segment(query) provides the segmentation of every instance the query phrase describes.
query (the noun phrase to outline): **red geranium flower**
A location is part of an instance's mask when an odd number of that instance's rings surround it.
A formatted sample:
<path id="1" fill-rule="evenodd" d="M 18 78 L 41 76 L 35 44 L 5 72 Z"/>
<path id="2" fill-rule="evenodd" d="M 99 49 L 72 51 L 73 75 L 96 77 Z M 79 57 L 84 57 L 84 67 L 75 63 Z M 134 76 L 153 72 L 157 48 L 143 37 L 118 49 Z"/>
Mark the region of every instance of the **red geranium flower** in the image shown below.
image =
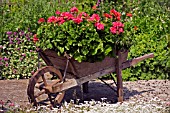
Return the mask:
<path id="1" fill-rule="evenodd" d="M 96 25 L 94 26 L 96 26 L 98 30 L 104 30 L 104 25 L 98 22 L 94 24 Z"/>
<path id="2" fill-rule="evenodd" d="M 47 22 L 50 23 L 56 23 L 57 21 L 57 17 L 53 16 L 52 16 L 48 18 Z"/>
<path id="3" fill-rule="evenodd" d="M 124 24 L 120 22 L 113 22 L 112 25 L 116 27 L 124 27 Z"/>
<path id="4" fill-rule="evenodd" d="M 131 17 L 132 17 L 132 14 L 131 13 L 127 13 L 126 16 Z"/>
<path id="5" fill-rule="evenodd" d="M 118 34 L 123 33 L 124 32 L 123 28 L 119 28 Z"/>
<path id="6" fill-rule="evenodd" d="M 115 18 L 119 21 L 121 20 L 121 17 L 119 16 Z"/>
<path id="7" fill-rule="evenodd" d="M 110 14 L 106 13 L 104 13 L 104 16 L 107 18 L 112 18 L 112 16 Z"/>
<path id="8" fill-rule="evenodd" d="M 124 29 L 124 24 L 120 22 L 114 22 L 112 23 L 113 25 L 114 26 L 110 28 L 110 31 L 114 34 L 119 34 L 124 32 L 123 27 Z"/>
<path id="9" fill-rule="evenodd" d="M 60 21 L 64 20 L 64 17 L 58 17 L 56 22 L 60 22 Z"/>
<path id="10" fill-rule="evenodd" d="M 95 5 L 91 8 L 94 10 L 98 9 L 97 8 L 97 5 Z"/>
<path id="11" fill-rule="evenodd" d="M 111 27 L 110 29 L 111 33 L 116 34 L 117 30 L 116 31 L 116 27 Z"/>
<path id="12" fill-rule="evenodd" d="M 55 13 L 56 15 L 60 15 L 60 11 L 57 10 Z"/>
<path id="13" fill-rule="evenodd" d="M 111 10 L 110 11 L 110 15 L 114 15 L 116 19 L 116 20 L 120 21 L 121 17 L 121 14 L 115 10 L 113 9 Z"/>
<path id="14" fill-rule="evenodd" d="M 73 16 L 71 13 L 67 12 L 64 12 L 59 15 L 62 17 L 64 17 L 64 19 L 70 20 L 74 17 Z"/>
<path id="15" fill-rule="evenodd" d="M 39 24 L 45 22 L 45 19 L 44 18 L 40 18 L 38 21 Z"/>
<path id="16" fill-rule="evenodd" d="M 71 13 L 77 13 L 78 11 L 79 10 L 75 7 L 72 7 L 70 10 Z"/>
<path id="17" fill-rule="evenodd" d="M 139 28 L 136 26 L 134 26 L 134 30 L 137 30 Z"/>
<path id="18" fill-rule="evenodd" d="M 63 24 L 66 20 L 64 20 L 64 17 L 58 17 L 56 21 L 57 23 L 58 21 L 59 25 Z"/>
<path id="19" fill-rule="evenodd" d="M 80 18 L 84 17 L 88 17 L 88 14 L 84 12 L 82 12 L 77 16 Z"/>
<path id="20" fill-rule="evenodd" d="M 121 16 L 121 14 L 115 10 L 113 9 L 111 10 L 110 11 L 110 15 L 115 15 L 113 16 L 117 17 Z"/>
<path id="21" fill-rule="evenodd" d="M 35 35 L 34 33 L 33 40 L 34 44 L 35 43 L 39 40 L 36 33 Z"/>
<path id="22" fill-rule="evenodd" d="M 83 19 L 78 17 L 76 18 L 71 19 L 76 23 L 79 24 L 83 21 Z"/>
<path id="23" fill-rule="evenodd" d="M 66 20 L 61 20 L 59 23 L 59 25 L 63 24 L 65 21 Z"/>
<path id="24" fill-rule="evenodd" d="M 90 21 L 99 22 L 100 20 L 100 16 L 98 14 L 94 14 L 87 20 Z"/>

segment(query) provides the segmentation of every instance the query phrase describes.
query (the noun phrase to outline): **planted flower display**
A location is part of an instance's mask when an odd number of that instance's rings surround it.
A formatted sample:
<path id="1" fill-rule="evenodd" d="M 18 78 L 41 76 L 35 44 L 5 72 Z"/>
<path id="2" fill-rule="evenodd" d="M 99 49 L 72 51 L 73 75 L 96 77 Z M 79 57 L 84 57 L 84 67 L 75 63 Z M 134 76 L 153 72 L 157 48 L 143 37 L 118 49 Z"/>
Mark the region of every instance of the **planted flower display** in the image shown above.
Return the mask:
<path id="1" fill-rule="evenodd" d="M 26 31 L 24 31 L 19 29 L 15 32 L 11 31 L 6 32 L 6 37 L 9 39 L 7 39 L 5 44 L 1 45 L 0 46 L 0 76 L 1 74 L 0 79 L 8 78 L 9 79 L 15 78 L 19 79 L 23 78 L 27 78 L 31 76 L 31 73 L 33 73 L 37 66 L 35 63 L 35 62 L 37 58 L 37 54 L 35 50 L 36 48 L 31 40 L 31 38 L 33 34 L 29 29 Z M 9 71 L 6 71 L 7 70 Z"/>
<path id="2" fill-rule="evenodd" d="M 41 26 L 37 29 L 37 33 L 33 36 L 33 40 L 36 44 L 36 45 L 44 50 L 48 49 L 52 49 L 56 51 L 58 55 L 59 56 L 63 56 L 65 52 L 71 56 L 76 60 L 80 62 L 83 61 L 87 61 L 92 62 L 99 61 L 105 58 L 105 56 L 115 57 L 116 55 L 116 51 L 121 50 L 129 49 L 129 48 L 132 44 L 133 33 L 135 33 L 135 29 L 136 30 L 132 24 L 132 14 L 130 13 L 122 13 L 122 14 L 114 9 L 112 9 L 108 12 L 103 12 L 93 7 L 93 11 L 92 13 L 88 13 L 81 11 L 77 8 L 76 7 L 72 7 L 69 12 L 64 12 L 56 11 L 56 15 L 48 17 L 47 19 L 43 18 L 39 18 L 38 22 Z"/>
<path id="3" fill-rule="evenodd" d="M 31 103 L 36 106 L 38 104 L 44 101 L 43 99 L 37 99 L 41 95 L 49 95 L 45 100 L 50 100 L 51 105 L 56 106 L 57 103 L 60 104 L 64 96 L 67 89 L 83 84 L 93 79 L 95 79 L 111 73 L 116 72 L 117 76 L 117 94 L 117 98 L 119 102 L 123 102 L 122 70 L 132 66 L 145 59 L 154 57 L 154 53 L 147 54 L 143 56 L 129 60 L 127 60 L 128 50 L 131 44 L 132 38 L 131 24 L 130 19 L 131 21 L 132 14 L 128 13 L 123 15 L 129 18 L 122 19 L 125 21 L 121 21 L 121 13 L 113 9 L 108 13 L 97 13 L 87 14 L 89 13 L 79 11 L 76 7 L 72 7 L 69 12 L 64 12 L 56 11 L 56 16 L 50 16 L 47 20 L 41 17 L 38 21 L 39 24 L 41 24 L 33 38 L 34 43 L 39 47 L 43 49 L 43 51 L 38 49 L 39 55 L 45 62 L 47 65 L 37 70 L 30 79 L 27 89 L 27 93 Z M 43 76 L 47 76 L 48 72 L 49 80 L 54 76 L 58 78 L 57 82 L 53 82 L 49 85 L 46 81 L 46 77 L 43 78 L 41 82 L 47 87 L 43 92 L 39 92 L 40 90 L 34 93 L 34 90 L 39 83 L 39 81 Z M 58 93 L 56 97 L 52 98 L 56 100 L 51 99 L 50 94 L 53 93 Z M 53 75 L 49 73 L 55 73 Z M 63 77 L 61 73 L 64 73 Z M 136 31 L 134 28 L 132 30 Z M 63 80 L 67 79 L 67 81 Z M 98 61 L 103 60 L 100 62 Z"/>

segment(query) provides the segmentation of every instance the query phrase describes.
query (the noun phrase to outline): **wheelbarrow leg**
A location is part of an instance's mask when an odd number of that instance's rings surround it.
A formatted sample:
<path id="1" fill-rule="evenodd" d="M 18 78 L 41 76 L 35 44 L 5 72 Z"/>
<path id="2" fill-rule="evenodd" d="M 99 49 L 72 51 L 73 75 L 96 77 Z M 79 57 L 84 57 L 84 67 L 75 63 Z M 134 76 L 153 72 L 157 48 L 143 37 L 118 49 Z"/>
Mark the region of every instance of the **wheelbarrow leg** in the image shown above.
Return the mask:
<path id="1" fill-rule="evenodd" d="M 83 92 L 84 93 L 88 93 L 88 82 L 86 82 L 82 84 Z"/>
<path id="2" fill-rule="evenodd" d="M 123 89 L 122 76 L 122 55 L 120 51 L 118 53 L 118 57 L 116 63 L 116 68 L 117 82 L 117 97 L 118 95 L 117 99 L 118 97 L 118 102 L 123 102 Z"/>

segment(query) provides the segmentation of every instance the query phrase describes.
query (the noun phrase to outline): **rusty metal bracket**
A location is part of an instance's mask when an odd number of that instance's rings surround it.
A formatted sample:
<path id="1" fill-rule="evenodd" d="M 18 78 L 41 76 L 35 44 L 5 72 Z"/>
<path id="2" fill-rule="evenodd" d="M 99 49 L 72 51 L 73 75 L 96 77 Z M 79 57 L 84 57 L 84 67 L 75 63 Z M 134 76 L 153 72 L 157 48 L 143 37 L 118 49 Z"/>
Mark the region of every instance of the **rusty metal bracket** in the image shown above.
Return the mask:
<path id="1" fill-rule="evenodd" d="M 111 86 L 107 83 L 101 78 L 97 78 L 100 80 L 106 85 L 110 88 L 115 92 L 117 93 L 117 90 L 116 90 Z"/>
<path id="2" fill-rule="evenodd" d="M 66 66 L 64 71 L 64 75 L 62 81 L 63 83 L 65 80 L 66 74 L 68 66 L 69 60 L 70 62 L 71 57 L 65 52 L 64 56 L 67 58 Z"/>
<path id="3" fill-rule="evenodd" d="M 117 86 L 117 84 L 115 79 L 110 73 L 110 76 L 116 86 Z"/>

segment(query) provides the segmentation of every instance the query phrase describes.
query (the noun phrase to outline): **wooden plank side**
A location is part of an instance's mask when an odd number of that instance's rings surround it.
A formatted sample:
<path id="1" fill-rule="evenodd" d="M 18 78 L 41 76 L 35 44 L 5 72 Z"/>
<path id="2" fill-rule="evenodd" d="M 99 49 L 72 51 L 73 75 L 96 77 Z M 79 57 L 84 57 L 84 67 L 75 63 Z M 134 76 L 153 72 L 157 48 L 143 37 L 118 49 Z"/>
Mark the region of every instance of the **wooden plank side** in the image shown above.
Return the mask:
<path id="1" fill-rule="evenodd" d="M 78 73 L 78 77 L 81 77 L 79 78 L 84 77 L 86 76 L 97 72 L 108 68 L 110 67 L 114 67 L 115 65 L 115 59 L 113 58 L 106 57 L 103 61 L 99 62 L 91 63 L 87 62 L 83 62 L 79 64 L 77 62 L 75 63 L 75 67 Z"/>
<path id="2" fill-rule="evenodd" d="M 86 76 L 78 79 L 73 79 L 75 78 L 69 79 L 65 79 L 67 80 L 63 83 L 57 84 L 52 86 L 52 92 L 55 93 L 63 91 L 68 89 L 79 85 L 79 86 L 82 85 L 82 84 L 94 79 L 95 79 L 104 75 L 107 74 L 111 73 L 115 71 L 115 67 L 110 67 L 110 68 L 103 70 L 97 72 Z"/>
<path id="3" fill-rule="evenodd" d="M 113 58 L 105 58 L 102 62 L 98 62 L 94 63 L 84 62 L 80 63 L 76 61 L 73 62 L 73 64 L 77 74 L 76 75 L 73 69 L 71 68 L 73 68 L 70 64 L 70 62 L 67 70 L 67 72 L 75 74 L 79 79 L 80 78 L 96 72 L 104 69 L 108 69 L 107 68 L 115 66 L 115 59 Z M 56 67 L 58 69 L 64 70 L 66 65 L 66 60 L 60 59 L 60 57 L 55 57 L 57 58 L 51 57 L 48 56 L 48 57 L 53 64 L 55 68 Z"/>
<path id="4" fill-rule="evenodd" d="M 72 73 L 78 77 L 79 78 L 84 77 L 86 76 L 97 72 L 111 67 L 115 67 L 116 62 L 115 58 L 105 57 L 105 59 L 103 61 L 91 63 L 89 62 L 82 62 L 80 63 L 73 59 L 71 59 L 71 65 L 68 66 L 68 68 L 67 72 Z M 45 52 L 44 50 L 45 55 L 48 57 L 55 67 L 59 69 L 64 70 L 66 65 L 66 60 L 67 60 L 66 58 L 62 56 L 58 56 L 55 51 L 50 50 L 46 50 Z M 125 61 L 126 61 L 127 57 L 128 51 L 124 51 L 123 53 L 122 51 L 123 56 L 122 60 Z"/>
<path id="5" fill-rule="evenodd" d="M 46 50 L 42 52 L 44 53 L 44 55 L 48 57 L 48 58 L 52 63 L 55 68 L 59 69 L 64 71 L 66 67 L 67 58 L 63 56 L 58 56 L 56 52 L 52 50 Z M 73 68 L 68 68 L 71 66 L 68 66 L 67 72 L 71 72 L 70 73 L 75 71 L 71 69 Z"/>
<path id="6" fill-rule="evenodd" d="M 95 79 L 99 77 L 103 77 L 102 76 L 110 73 L 115 72 L 115 66 L 111 67 L 108 68 L 94 73 L 80 78 L 78 79 L 76 79 L 78 85 L 80 85 L 91 80 Z"/>

